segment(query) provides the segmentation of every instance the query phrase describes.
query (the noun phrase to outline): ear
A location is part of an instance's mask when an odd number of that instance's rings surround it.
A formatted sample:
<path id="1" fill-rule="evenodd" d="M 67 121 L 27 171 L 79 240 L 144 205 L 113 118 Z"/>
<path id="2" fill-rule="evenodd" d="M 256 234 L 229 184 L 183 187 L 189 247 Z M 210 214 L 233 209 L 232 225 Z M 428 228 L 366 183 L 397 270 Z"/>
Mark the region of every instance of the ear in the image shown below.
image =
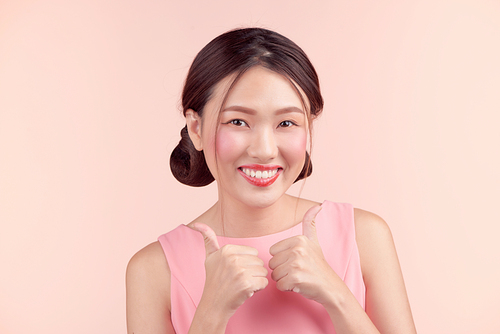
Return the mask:
<path id="1" fill-rule="evenodd" d="M 196 150 L 201 151 L 203 150 L 201 136 L 201 118 L 197 112 L 189 108 L 186 112 L 186 122 L 189 135 L 191 140 L 195 146 Z"/>

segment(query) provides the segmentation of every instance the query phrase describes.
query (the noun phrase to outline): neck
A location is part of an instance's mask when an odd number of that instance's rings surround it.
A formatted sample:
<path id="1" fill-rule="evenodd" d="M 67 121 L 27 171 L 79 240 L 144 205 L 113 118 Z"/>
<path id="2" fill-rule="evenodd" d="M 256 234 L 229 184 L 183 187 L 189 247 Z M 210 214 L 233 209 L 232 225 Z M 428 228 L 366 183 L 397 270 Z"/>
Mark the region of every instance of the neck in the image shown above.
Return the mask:
<path id="1" fill-rule="evenodd" d="M 239 202 L 226 199 L 220 199 L 211 209 L 212 226 L 217 235 L 221 235 L 229 237 L 256 237 L 271 234 L 285 230 L 299 223 L 302 217 L 298 216 L 296 211 L 299 199 L 288 195 L 284 195 L 278 200 L 272 204 L 266 207 L 252 207 Z"/>

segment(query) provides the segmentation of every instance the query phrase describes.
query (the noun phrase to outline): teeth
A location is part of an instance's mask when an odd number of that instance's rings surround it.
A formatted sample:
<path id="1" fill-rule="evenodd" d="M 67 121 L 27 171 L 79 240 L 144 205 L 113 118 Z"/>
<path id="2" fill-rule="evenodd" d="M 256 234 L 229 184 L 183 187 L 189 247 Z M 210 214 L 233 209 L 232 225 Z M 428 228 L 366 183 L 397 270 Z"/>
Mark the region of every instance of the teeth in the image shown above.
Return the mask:
<path id="1" fill-rule="evenodd" d="M 258 170 L 254 170 L 247 168 L 243 168 L 242 171 L 248 176 L 257 178 L 261 179 L 262 177 L 263 179 L 272 177 L 276 175 L 278 171 L 278 169 L 263 171 Z"/>

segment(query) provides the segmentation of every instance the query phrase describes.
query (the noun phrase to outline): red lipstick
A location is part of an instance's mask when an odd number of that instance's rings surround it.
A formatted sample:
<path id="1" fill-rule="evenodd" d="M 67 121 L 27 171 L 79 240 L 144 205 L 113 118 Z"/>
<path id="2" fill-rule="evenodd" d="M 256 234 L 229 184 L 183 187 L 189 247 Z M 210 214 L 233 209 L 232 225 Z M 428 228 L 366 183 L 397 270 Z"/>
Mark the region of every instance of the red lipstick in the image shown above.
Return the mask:
<path id="1" fill-rule="evenodd" d="M 261 187 L 265 187 L 269 186 L 274 183 L 281 173 L 283 169 L 277 165 L 264 165 L 252 164 L 250 165 L 244 165 L 239 167 L 238 170 L 243 177 L 251 184 L 255 186 Z M 248 169 L 256 171 L 272 171 L 277 170 L 276 174 L 270 177 L 264 178 L 251 177 L 244 172 L 243 169 Z"/>
<path id="2" fill-rule="evenodd" d="M 250 169 L 264 171 L 266 171 L 278 169 L 282 169 L 281 166 L 277 165 L 267 165 L 253 164 L 249 164 L 247 165 L 243 165 L 238 168 L 242 169 L 245 168 Z"/>

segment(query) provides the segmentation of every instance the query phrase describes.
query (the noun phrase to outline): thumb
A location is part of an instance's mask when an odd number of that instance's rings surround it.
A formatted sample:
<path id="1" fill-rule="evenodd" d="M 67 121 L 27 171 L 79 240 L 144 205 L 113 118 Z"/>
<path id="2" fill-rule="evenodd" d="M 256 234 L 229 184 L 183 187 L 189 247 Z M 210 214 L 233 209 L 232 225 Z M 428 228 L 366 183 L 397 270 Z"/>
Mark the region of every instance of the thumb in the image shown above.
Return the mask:
<path id="1" fill-rule="evenodd" d="M 204 239 L 206 254 L 207 257 L 211 254 L 215 252 L 220 248 L 217 239 L 215 232 L 208 226 L 204 224 L 200 223 L 194 223 L 192 226 L 194 230 L 195 230 L 201 233 Z"/>
<path id="2" fill-rule="evenodd" d="M 305 213 L 302 224 L 303 230 L 303 235 L 307 237 L 309 239 L 315 242 L 319 242 L 318 241 L 317 237 L 316 224 L 314 220 L 317 214 L 321 211 L 322 207 L 318 205 L 311 208 Z"/>

